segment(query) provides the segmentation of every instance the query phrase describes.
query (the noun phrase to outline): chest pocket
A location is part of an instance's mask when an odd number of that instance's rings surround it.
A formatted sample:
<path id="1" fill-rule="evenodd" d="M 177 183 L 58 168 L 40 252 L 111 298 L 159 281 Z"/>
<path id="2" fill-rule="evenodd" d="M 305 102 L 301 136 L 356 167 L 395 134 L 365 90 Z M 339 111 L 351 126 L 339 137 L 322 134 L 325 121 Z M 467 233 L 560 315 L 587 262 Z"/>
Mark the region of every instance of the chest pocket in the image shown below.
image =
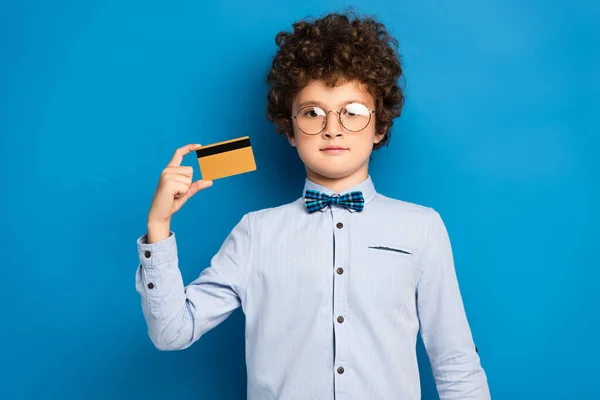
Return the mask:
<path id="1" fill-rule="evenodd" d="M 403 308 L 411 306 L 414 299 L 416 280 L 416 250 L 408 246 L 402 244 L 379 241 L 369 241 L 367 244 L 364 254 L 366 254 L 365 265 L 367 269 L 366 283 L 374 293 L 378 307 L 392 307 L 396 308 L 399 306 Z"/>
<path id="2" fill-rule="evenodd" d="M 377 254 L 372 251 L 377 251 L 383 254 L 387 252 L 391 255 L 396 255 L 403 258 L 408 259 L 412 259 L 414 253 L 414 249 L 403 246 L 396 245 L 377 242 L 372 242 L 368 247 L 373 254 Z"/>
<path id="3" fill-rule="evenodd" d="M 373 241 L 368 243 L 367 256 L 372 263 L 374 268 L 396 268 L 411 269 L 414 267 L 415 249 L 400 244 L 376 241 Z"/>

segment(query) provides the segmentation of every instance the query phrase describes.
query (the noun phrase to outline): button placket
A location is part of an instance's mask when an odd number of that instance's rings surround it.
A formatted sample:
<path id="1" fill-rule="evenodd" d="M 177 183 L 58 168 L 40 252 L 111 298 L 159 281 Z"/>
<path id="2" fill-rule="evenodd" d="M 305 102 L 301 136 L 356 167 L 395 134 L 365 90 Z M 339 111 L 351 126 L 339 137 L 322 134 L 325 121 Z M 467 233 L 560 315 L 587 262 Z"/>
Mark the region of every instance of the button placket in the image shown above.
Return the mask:
<path id="1" fill-rule="evenodd" d="M 333 207 L 332 210 L 334 242 L 334 251 L 335 257 L 333 266 L 336 273 L 334 281 L 333 315 L 333 319 L 335 338 L 335 389 L 336 393 L 347 393 L 347 384 L 346 384 L 348 367 L 348 347 L 349 345 L 347 332 L 348 324 L 346 320 L 347 312 L 347 281 L 348 277 L 347 272 L 349 246 L 348 227 L 348 223 L 345 219 L 347 210 L 341 208 Z"/>

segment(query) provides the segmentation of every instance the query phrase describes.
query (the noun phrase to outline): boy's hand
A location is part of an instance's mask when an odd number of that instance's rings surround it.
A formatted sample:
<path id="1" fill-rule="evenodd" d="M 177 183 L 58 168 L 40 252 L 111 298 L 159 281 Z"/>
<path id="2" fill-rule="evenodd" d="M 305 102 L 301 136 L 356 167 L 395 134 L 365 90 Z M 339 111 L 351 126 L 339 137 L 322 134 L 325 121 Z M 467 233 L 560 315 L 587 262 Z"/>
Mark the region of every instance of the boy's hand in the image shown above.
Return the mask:
<path id="1" fill-rule="evenodd" d="M 200 180 L 192 183 L 193 168 L 190 166 L 182 166 L 180 165 L 184 156 L 200 147 L 200 144 L 189 144 L 176 150 L 172 158 L 166 167 L 162 172 L 152 202 L 148 217 L 148 226 L 159 226 L 168 227 L 172 216 L 176 212 L 194 195 L 199 191 L 211 186 L 213 182 Z"/>

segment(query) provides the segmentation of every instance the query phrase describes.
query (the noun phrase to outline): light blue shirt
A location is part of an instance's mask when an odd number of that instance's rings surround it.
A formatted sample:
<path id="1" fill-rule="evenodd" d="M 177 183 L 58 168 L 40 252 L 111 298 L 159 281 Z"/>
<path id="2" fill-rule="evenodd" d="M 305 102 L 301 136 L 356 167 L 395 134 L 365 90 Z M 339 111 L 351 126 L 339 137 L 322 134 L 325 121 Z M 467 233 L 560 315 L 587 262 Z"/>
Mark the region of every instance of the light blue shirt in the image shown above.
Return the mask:
<path id="1" fill-rule="evenodd" d="M 359 212 L 336 206 L 308 214 L 302 197 L 289 204 L 247 213 L 232 230 L 208 267 L 185 287 L 179 270 L 175 233 L 160 242 L 146 244 L 146 234 L 137 240 L 140 263 L 136 275 L 136 288 L 139 293 L 150 339 L 160 350 L 178 350 L 188 348 L 205 333 L 225 320 L 240 305 L 246 317 L 247 398 L 254 400 L 325 399 L 330 400 L 421 399 L 416 350 L 416 341 L 419 330 L 430 360 L 440 399 L 490 399 L 488 383 L 473 341 L 458 285 L 449 238 L 441 216 L 432 208 L 390 198 L 377 193 L 370 176 L 366 180 L 342 193 L 361 189 L 365 199 L 364 211 Z M 307 179 L 304 187 L 332 194 L 330 190 Z"/>

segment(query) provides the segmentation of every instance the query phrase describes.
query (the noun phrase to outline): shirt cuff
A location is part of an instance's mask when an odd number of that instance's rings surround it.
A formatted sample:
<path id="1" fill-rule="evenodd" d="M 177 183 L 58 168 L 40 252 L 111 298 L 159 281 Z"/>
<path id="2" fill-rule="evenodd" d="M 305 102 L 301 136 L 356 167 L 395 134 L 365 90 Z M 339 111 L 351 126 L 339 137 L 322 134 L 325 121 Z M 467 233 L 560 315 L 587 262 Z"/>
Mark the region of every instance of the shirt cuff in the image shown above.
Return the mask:
<path id="1" fill-rule="evenodd" d="M 137 251 L 141 266 L 147 269 L 156 268 L 157 265 L 174 260 L 177 256 L 177 250 L 175 234 L 173 231 L 169 231 L 169 237 L 162 240 L 149 244 L 147 241 L 147 233 L 137 239 Z"/>

